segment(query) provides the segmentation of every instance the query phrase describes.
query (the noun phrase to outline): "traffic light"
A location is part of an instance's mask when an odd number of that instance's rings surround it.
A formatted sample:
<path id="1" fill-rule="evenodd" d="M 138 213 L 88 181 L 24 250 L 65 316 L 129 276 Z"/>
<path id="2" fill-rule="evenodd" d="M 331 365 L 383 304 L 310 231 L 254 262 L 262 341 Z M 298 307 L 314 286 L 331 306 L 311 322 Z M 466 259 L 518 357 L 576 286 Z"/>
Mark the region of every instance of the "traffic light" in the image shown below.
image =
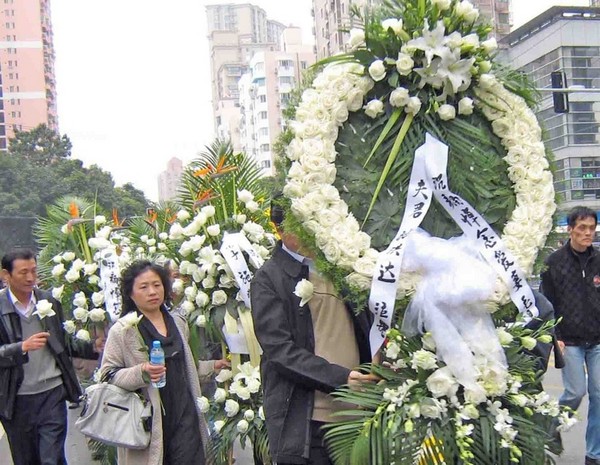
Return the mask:
<path id="1" fill-rule="evenodd" d="M 553 106 L 556 113 L 569 113 L 569 101 L 567 92 L 552 92 L 553 100 Z M 553 89 L 563 89 L 567 88 L 567 82 L 565 73 L 562 71 L 555 71 L 551 73 L 551 83 Z"/>

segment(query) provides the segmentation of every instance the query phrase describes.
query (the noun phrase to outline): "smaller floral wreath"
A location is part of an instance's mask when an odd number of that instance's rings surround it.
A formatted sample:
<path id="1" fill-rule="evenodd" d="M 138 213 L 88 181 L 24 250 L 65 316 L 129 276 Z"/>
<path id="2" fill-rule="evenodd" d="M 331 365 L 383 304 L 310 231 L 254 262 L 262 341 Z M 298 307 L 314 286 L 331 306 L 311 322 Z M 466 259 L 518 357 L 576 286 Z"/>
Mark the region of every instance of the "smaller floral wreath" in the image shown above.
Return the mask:
<path id="1" fill-rule="evenodd" d="M 335 187 L 337 153 L 335 147 L 339 128 L 348 118 L 350 113 L 363 109 L 368 116 L 375 117 L 383 111 L 383 103 L 375 98 L 362 107 L 369 92 L 380 78 L 382 63 L 378 60 L 370 66 L 368 76 L 364 66 L 357 63 L 334 63 L 327 66 L 315 79 L 311 88 L 305 90 L 291 126 L 295 134 L 287 149 L 287 156 L 292 162 L 283 192 L 291 201 L 292 212 L 306 230 L 314 235 L 316 244 L 330 264 L 345 271 L 347 284 L 363 290 L 369 289 L 378 252 L 370 247 L 370 236 L 364 232 Z M 502 239 L 527 275 L 531 274 L 536 257 L 552 227 L 552 215 L 555 209 L 553 183 L 541 136 L 541 130 L 534 114 L 521 97 L 508 90 L 493 74 L 482 73 L 471 88 L 474 99 L 464 98 L 458 104 L 458 114 L 471 114 L 474 103 L 491 123 L 492 130 L 500 139 L 507 153 L 504 159 L 508 165 L 508 177 L 514 185 L 516 205 L 503 231 Z M 399 98 L 406 114 L 414 116 L 421 111 L 421 103 L 418 97 L 411 97 L 401 88 L 402 95 L 390 94 L 390 103 L 395 106 L 393 100 Z M 419 276 L 405 275 L 400 279 L 400 291 L 409 292 L 417 283 Z M 440 119 L 456 118 L 456 108 L 445 104 L 440 106 L 437 112 Z M 507 288 L 502 285 L 494 298 L 499 302 L 507 302 Z"/>

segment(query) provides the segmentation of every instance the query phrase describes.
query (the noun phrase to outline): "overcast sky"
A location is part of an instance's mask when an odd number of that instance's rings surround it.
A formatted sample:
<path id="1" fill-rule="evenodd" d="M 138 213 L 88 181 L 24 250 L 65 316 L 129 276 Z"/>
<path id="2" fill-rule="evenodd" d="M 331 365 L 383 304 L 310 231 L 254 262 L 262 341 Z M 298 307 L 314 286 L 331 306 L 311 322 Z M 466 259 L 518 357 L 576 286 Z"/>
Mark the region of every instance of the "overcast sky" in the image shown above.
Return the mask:
<path id="1" fill-rule="evenodd" d="M 82 160 L 87 165 L 95 163 L 112 173 L 118 186 L 130 181 L 152 200 L 157 200 L 157 177 L 171 157 L 177 156 L 186 162 L 192 160 L 213 137 L 205 5 L 230 2 L 219 0 L 171 0 L 167 2 L 151 0 L 52 0 L 52 17 L 56 58 L 56 73 L 60 132 L 69 136 L 73 144 L 73 156 Z M 310 41 L 312 0 L 249 0 L 245 2 L 233 0 L 233 3 L 254 3 L 265 9 L 269 18 L 302 27 L 306 39 Z M 513 20 L 517 27 L 554 4 L 589 5 L 589 0 L 513 0 Z"/>

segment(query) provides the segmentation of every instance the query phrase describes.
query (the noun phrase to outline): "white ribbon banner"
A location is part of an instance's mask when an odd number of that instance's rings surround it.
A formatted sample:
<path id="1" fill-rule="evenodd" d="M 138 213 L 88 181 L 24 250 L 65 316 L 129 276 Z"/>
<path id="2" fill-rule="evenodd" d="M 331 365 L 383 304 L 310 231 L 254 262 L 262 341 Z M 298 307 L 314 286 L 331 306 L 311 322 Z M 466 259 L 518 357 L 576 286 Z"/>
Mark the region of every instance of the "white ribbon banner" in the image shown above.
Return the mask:
<path id="1" fill-rule="evenodd" d="M 426 134 L 426 143 L 416 150 L 414 159 L 405 211 L 398 233 L 386 250 L 379 255 L 373 278 L 369 302 L 369 307 L 374 316 L 374 322 L 370 332 L 371 351 L 373 355 L 379 350 L 384 341 L 386 332 L 391 326 L 398 278 L 400 274 L 405 241 L 408 233 L 420 225 L 431 204 L 431 199 L 433 195 L 463 231 L 466 236 L 474 241 L 480 253 L 507 285 L 512 300 L 527 321 L 538 315 L 534 297 L 524 275 L 509 250 L 505 247 L 500 238 L 478 212 L 466 201 L 448 189 L 447 170 L 448 147 L 430 134 Z"/>
<path id="2" fill-rule="evenodd" d="M 254 267 L 258 269 L 262 265 L 264 261 L 260 255 L 256 252 L 247 238 L 242 233 L 236 233 L 232 234 L 225 234 L 220 251 L 234 275 L 236 281 L 240 290 L 241 295 L 246 307 L 250 308 L 250 283 L 253 276 L 249 268 L 245 258 L 243 252 L 247 253 L 250 261 Z"/>
<path id="3" fill-rule="evenodd" d="M 101 254 L 100 265 L 100 278 L 105 300 L 105 308 L 110 316 L 112 322 L 114 322 L 120 317 L 122 301 L 119 283 L 120 272 L 118 258 L 114 249 L 109 248 L 103 250 Z"/>

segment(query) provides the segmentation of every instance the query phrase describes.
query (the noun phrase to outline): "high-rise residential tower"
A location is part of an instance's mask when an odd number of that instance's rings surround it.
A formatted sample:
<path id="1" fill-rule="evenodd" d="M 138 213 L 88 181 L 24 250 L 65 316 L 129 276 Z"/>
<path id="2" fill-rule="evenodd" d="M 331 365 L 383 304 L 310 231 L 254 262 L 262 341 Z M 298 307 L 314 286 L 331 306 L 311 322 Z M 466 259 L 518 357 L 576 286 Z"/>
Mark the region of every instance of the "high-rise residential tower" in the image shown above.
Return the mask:
<path id="1" fill-rule="evenodd" d="M 353 5 L 376 5 L 381 4 L 383 0 L 313 0 L 312 13 L 314 20 L 315 51 L 319 60 L 345 50 L 349 35 L 340 29 L 350 29 L 353 25 L 350 12 Z M 481 15 L 491 21 L 494 27 L 492 34 L 499 40 L 509 33 L 511 25 L 510 0 L 470 0 L 480 11 Z"/>
<path id="2" fill-rule="evenodd" d="M 53 38 L 50 7 L 50 0 L 4 0 L 0 5 L 0 88 L 1 92 L 0 109 L 0 150 L 7 149 L 7 140 L 14 135 L 15 130 L 27 131 L 42 123 L 47 125 L 52 129 L 58 131 L 54 66 L 54 57 Z"/>
<path id="3" fill-rule="evenodd" d="M 165 170 L 158 175 L 158 193 L 159 201 L 163 201 L 172 200 L 176 198 L 181 181 L 182 174 L 184 169 L 182 160 L 176 157 L 172 157 L 168 162 Z"/>
<path id="4" fill-rule="evenodd" d="M 208 27 L 212 84 L 212 102 L 216 133 L 220 137 L 230 138 L 235 150 L 240 150 L 239 122 L 240 118 L 238 81 L 247 68 L 251 58 L 257 51 L 274 51 L 280 49 L 280 37 L 285 25 L 268 19 L 265 11 L 260 7 L 250 4 L 231 4 L 208 5 L 206 8 Z"/>
<path id="5" fill-rule="evenodd" d="M 503 39 L 505 47 L 501 56 L 509 65 L 527 75 L 537 88 L 552 89 L 552 72 L 564 73 L 567 86 L 577 91 L 569 93 L 569 107 L 566 113 L 563 108 L 554 108 L 552 91 L 541 92 L 542 99 L 537 106 L 537 116 L 545 130 L 545 143 L 554 153 L 554 185 L 559 203 L 559 222 L 566 226 L 566 212 L 576 205 L 584 205 L 600 212 L 600 92 L 596 92 L 600 87 L 600 8 L 555 6 L 549 9 L 515 30 Z"/>

